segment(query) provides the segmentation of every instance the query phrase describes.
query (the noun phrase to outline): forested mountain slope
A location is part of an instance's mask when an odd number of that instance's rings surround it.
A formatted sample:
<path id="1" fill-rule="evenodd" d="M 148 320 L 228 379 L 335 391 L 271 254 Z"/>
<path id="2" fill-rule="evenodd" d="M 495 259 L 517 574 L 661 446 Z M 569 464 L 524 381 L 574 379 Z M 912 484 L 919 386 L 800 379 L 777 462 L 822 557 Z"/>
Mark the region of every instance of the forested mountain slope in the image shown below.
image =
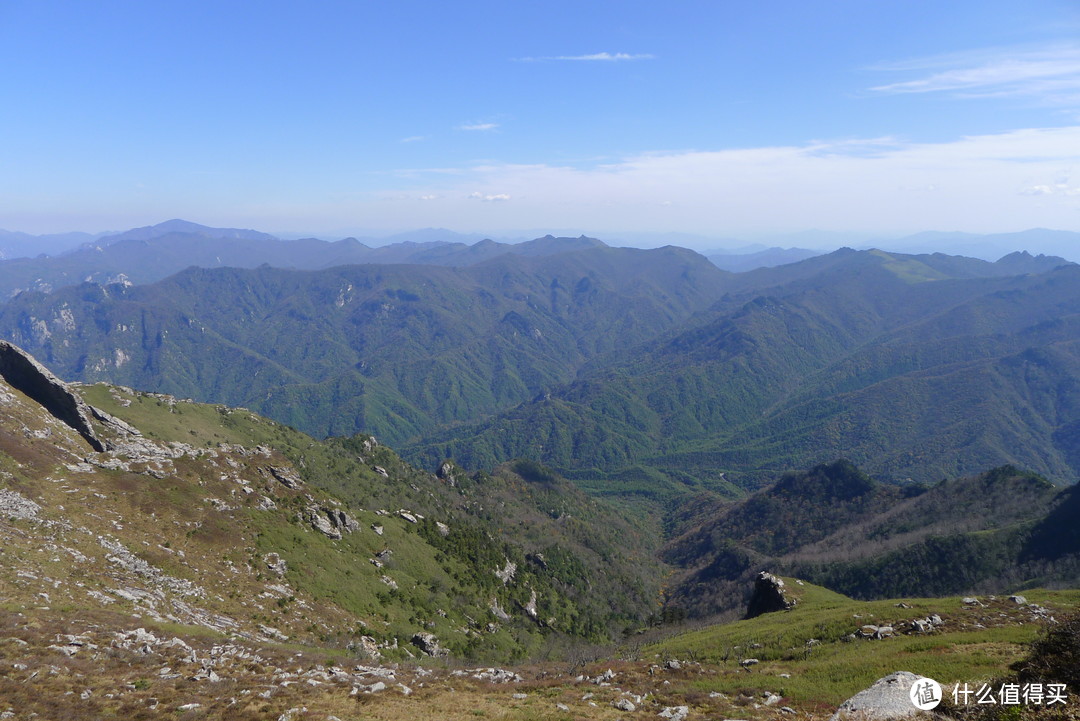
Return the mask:
<path id="1" fill-rule="evenodd" d="M 667 605 L 695 616 L 744 609 L 755 574 L 762 570 L 797 576 L 860 599 L 971 593 L 998 593 L 1039 586 L 1071 587 L 1080 582 L 1080 547 L 1074 521 L 1065 519 L 1076 507 L 1076 486 L 1061 490 L 1035 474 L 1005 466 L 973 476 L 945 480 L 931 487 L 890 485 L 877 482 L 845 460 L 786 475 L 743 501 L 707 504 L 686 518 L 686 530 L 667 544 L 661 557 L 686 571 L 672 585 Z"/>
<path id="2" fill-rule="evenodd" d="M 363 429 L 396 444 L 445 424 L 471 421 L 536 396 L 546 388 L 572 380 L 580 366 L 597 356 L 645 341 L 709 305 L 721 295 L 725 274 L 696 253 L 676 248 L 641 250 L 602 247 L 544 257 L 501 257 L 467 268 L 406 265 L 343 266 L 322 271 L 191 269 L 160 282 L 143 286 L 85 284 L 46 294 L 26 291 L 0 308 L 0 335 L 24 346 L 65 379 L 102 380 L 199 399 L 244 405 L 316 435 L 348 435 Z"/>
<path id="3" fill-rule="evenodd" d="M 730 295 L 677 331 L 646 343 L 608 366 L 591 365 L 576 381 L 487 421 L 434 434 L 425 444 L 405 448 L 413 458 L 448 455 L 479 466 L 499 457 L 535 456 L 576 476 L 619 478 L 619 469 L 652 468 L 670 477 L 716 482 L 720 476 L 750 486 L 786 468 L 803 467 L 844 455 L 884 477 L 925 481 L 976 472 L 1001 463 L 1014 463 L 1062 481 L 1077 478 L 1078 371 L 1080 364 L 1080 267 L 1066 264 L 1046 273 L 992 278 L 927 279 L 936 270 L 916 259 L 870 251 L 810 259 L 819 269 L 741 303 Z"/>

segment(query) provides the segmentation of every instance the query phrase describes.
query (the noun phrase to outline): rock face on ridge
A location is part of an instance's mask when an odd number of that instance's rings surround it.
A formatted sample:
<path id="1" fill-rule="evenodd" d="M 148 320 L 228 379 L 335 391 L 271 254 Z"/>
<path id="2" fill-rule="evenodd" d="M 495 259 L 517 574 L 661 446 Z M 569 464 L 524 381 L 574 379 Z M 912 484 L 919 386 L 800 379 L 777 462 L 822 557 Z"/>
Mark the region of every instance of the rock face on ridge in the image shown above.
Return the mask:
<path id="1" fill-rule="evenodd" d="M 96 435 L 90 422 L 91 408 L 68 388 L 66 384 L 19 347 L 7 341 L 0 340 L 0 378 L 39 404 L 55 417 L 78 432 L 97 452 L 105 451 L 105 445 Z"/>
<path id="2" fill-rule="evenodd" d="M 785 583 L 781 578 L 762 570 L 756 578 L 753 594 L 748 605 L 745 618 L 749 619 L 767 613 L 791 609 L 797 601 L 787 595 Z"/>

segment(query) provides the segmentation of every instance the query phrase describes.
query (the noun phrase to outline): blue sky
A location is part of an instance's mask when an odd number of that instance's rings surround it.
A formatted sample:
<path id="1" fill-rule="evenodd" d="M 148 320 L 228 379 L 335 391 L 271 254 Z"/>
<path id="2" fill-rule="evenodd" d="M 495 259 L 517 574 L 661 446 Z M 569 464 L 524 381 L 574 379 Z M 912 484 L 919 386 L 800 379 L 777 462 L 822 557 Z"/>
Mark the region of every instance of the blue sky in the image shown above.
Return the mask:
<path id="1" fill-rule="evenodd" d="M 33 232 L 122 229 L 179 217 L 207 224 L 335 235 L 433 226 L 490 233 L 553 228 L 601 234 L 621 231 L 680 232 L 732 237 L 815 229 L 890 234 L 932 229 L 998 233 L 1038 226 L 1080 231 L 1080 6 L 1073 2 L 918 1 L 832 2 L 417 2 L 410 1 L 234 2 L 0 0 L 0 228 Z"/>

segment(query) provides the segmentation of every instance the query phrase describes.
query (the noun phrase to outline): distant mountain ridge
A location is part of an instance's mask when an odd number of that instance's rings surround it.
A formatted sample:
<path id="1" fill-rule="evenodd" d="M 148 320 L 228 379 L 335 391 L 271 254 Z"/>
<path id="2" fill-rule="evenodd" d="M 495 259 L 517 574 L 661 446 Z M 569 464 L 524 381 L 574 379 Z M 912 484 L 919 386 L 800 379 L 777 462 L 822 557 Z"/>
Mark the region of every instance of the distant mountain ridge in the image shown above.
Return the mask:
<path id="1" fill-rule="evenodd" d="M 126 240 L 151 240 L 165 236 L 176 234 L 183 234 L 222 239 L 261 240 L 279 240 L 274 236 L 270 234 L 248 229 L 222 228 L 209 227 L 181 219 L 172 219 L 158 224 L 132 229 L 117 233 L 109 233 L 100 237 L 103 242 L 109 244 Z"/>
<path id="2" fill-rule="evenodd" d="M 706 253 L 706 257 L 720 268 L 733 272 L 743 272 L 765 267 L 772 267 L 801 261 L 824 253 L 819 251 L 797 248 L 779 248 L 775 247 L 751 252 L 735 252 L 729 253 L 714 251 Z"/>
<path id="3" fill-rule="evenodd" d="M 18 258 L 36 257 L 43 254 L 50 255 L 57 255 L 92 241 L 101 236 L 81 232 L 35 235 L 19 232 L 0 230 L 0 262 Z"/>
<path id="4" fill-rule="evenodd" d="M 373 248 L 353 238 L 330 242 L 312 238 L 284 241 L 265 233 L 250 230 L 211 228 L 181 220 L 172 221 L 101 237 L 79 249 L 55 257 L 14 259 L 0 263 L 0 299 L 24 290 L 48 290 L 84 282 L 110 283 L 120 279 L 139 284 L 153 282 L 192 266 L 253 268 L 266 264 L 274 267 L 313 270 L 345 265 L 368 263 L 388 264 L 397 263 L 454 266 L 467 266 L 507 254 L 537 257 L 606 245 L 594 238 L 557 238 L 549 236 L 515 244 L 483 240 L 471 245 L 459 242 L 430 241 L 422 242 L 405 241 Z"/>
<path id="5" fill-rule="evenodd" d="M 108 378 L 125 385 L 157 389 L 185 397 L 219 400 L 259 409 L 287 423 L 316 433 L 349 435 L 366 428 L 394 444 L 428 432 L 439 424 L 468 422 L 533 397 L 547 387 L 572 380 L 578 368 L 601 355 L 643 342 L 718 300 L 725 273 L 694 252 L 676 248 L 645 250 L 601 247 L 580 238 L 591 248 L 552 255 L 502 255 L 462 268 L 428 265 L 347 265 L 314 272 L 276 269 L 192 268 L 157 283 L 138 286 L 83 284 L 51 293 L 24 292 L 0 308 L 0 333 L 29 349 L 65 378 L 90 381 Z"/>
<path id="6" fill-rule="evenodd" d="M 782 471 L 844 455 L 885 478 L 932 480 L 1011 462 L 1063 481 L 1080 476 L 1080 395 L 1080 266 L 1065 265 L 1044 273 L 979 277 L 991 271 L 1010 275 L 1021 266 L 1038 271 L 1046 260 L 1022 255 L 999 265 L 976 260 L 957 264 L 943 257 L 846 250 L 799 263 L 727 277 L 724 298 L 681 328 L 638 346 L 603 365 L 591 364 L 575 381 L 494 417 L 444 431 L 402 450 L 413 459 L 447 455 L 480 466 L 498 458 L 532 454 L 573 477 L 609 479 L 597 488 L 638 488 L 643 470 L 654 493 L 670 483 L 711 483 L 723 471 L 726 479 L 749 487 Z M 962 277 L 948 279 L 949 268 Z"/>

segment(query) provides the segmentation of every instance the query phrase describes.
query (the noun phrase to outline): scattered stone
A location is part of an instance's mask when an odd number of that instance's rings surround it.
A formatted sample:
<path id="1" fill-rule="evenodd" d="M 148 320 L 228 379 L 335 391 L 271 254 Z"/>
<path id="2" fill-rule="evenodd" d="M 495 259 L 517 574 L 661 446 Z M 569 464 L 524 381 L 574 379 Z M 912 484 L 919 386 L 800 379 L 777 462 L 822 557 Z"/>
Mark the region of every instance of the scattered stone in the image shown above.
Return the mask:
<path id="1" fill-rule="evenodd" d="M 759 663 L 759 659 L 753 658 L 746 658 L 739 662 L 740 666 L 748 670 L 750 667 Z"/>
<path id="2" fill-rule="evenodd" d="M 672 707 L 666 707 L 658 713 L 659 717 L 667 719 L 671 721 L 684 721 L 689 714 L 689 706 L 674 706 Z"/>
<path id="3" fill-rule="evenodd" d="M 664 665 L 665 668 L 671 670 L 681 670 L 681 663 L 675 659 L 671 659 L 666 661 Z"/>
<path id="4" fill-rule="evenodd" d="M 36 520 L 38 514 L 41 510 L 41 506 L 16 492 L 6 489 L 0 489 L 0 517 L 27 520 Z"/>
<path id="5" fill-rule="evenodd" d="M 279 576 L 284 576 L 287 571 L 287 563 L 275 552 L 264 554 L 263 561 L 269 570 Z"/>
<path id="6" fill-rule="evenodd" d="M 1027 603 L 1027 599 L 1023 596 L 1019 595 L 1009 595 L 1009 600 L 1018 605 L 1023 605 Z"/>
<path id="7" fill-rule="evenodd" d="M 623 697 L 613 701 L 611 705 L 616 709 L 628 712 L 632 712 L 636 710 L 635 704 L 627 698 Z"/>

